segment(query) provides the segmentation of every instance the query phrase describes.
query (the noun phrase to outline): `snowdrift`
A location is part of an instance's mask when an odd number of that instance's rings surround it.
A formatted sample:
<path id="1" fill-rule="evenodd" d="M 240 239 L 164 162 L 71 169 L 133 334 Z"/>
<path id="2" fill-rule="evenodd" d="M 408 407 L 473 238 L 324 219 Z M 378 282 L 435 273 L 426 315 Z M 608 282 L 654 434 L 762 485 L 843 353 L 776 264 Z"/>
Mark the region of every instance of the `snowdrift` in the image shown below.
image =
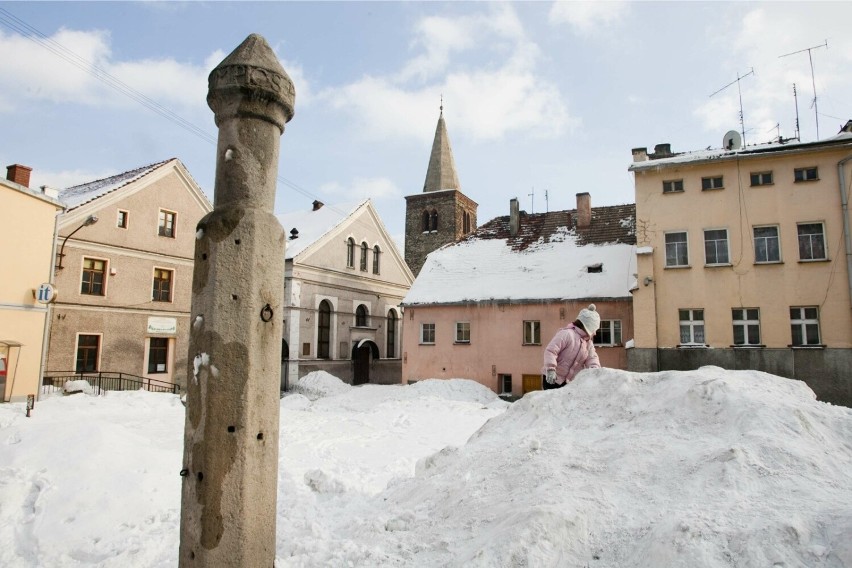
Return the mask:
<path id="1" fill-rule="evenodd" d="M 637 374 L 604 369 L 586 371 L 565 389 L 528 394 L 504 413 L 486 423 L 461 450 L 446 450 L 418 462 L 416 477 L 395 485 L 382 495 L 391 514 L 385 526 L 411 550 L 417 565 L 491 566 L 697 567 L 748 566 L 851 566 L 852 557 L 852 410 L 818 402 L 806 384 L 758 372 L 733 372 L 707 366 L 696 371 Z"/>

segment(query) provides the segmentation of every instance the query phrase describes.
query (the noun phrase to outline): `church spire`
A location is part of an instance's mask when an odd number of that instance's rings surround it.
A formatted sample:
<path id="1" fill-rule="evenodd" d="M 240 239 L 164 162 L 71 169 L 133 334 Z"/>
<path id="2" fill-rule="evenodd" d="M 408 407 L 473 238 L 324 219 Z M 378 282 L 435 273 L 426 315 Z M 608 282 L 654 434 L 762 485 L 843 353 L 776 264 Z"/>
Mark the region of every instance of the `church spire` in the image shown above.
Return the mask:
<path id="1" fill-rule="evenodd" d="M 425 181 L 423 191 L 428 192 L 450 189 L 461 190 L 445 122 L 443 116 L 443 102 L 441 99 L 441 109 L 435 134 Z"/>

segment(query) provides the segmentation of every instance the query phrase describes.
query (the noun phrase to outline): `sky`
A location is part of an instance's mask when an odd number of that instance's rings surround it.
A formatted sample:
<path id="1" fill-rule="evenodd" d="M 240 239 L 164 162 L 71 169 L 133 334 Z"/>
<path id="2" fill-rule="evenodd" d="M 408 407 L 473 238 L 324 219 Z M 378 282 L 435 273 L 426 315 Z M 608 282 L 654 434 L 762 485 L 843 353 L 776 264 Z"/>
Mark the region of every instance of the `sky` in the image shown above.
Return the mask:
<path id="1" fill-rule="evenodd" d="M 324 372 L 308 374 L 281 402 L 275 565 L 280 568 L 324 566 L 466 567 L 547 566 L 611 568 L 727 568 L 734 566 L 838 568 L 852 566 L 852 478 L 852 409 L 817 401 L 805 383 L 758 372 L 705 367 L 690 372 L 632 373 L 610 369 L 587 369 L 563 389 L 534 392 L 509 405 L 481 384 L 462 379 L 421 381 L 413 385 L 348 385 Z M 184 408 L 176 394 L 136 392 L 42 396 L 27 418 L 24 403 L 0 404 L 0 565 L 14 567 L 172 568 L 178 565 Z"/>
<path id="2" fill-rule="evenodd" d="M 575 208 L 575 193 L 590 192 L 593 206 L 634 202 L 630 149 L 669 142 L 675 152 L 720 147 L 725 132 L 744 129 L 746 145 L 794 136 L 797 107 L 802 141 L 831 137 L 852 115 L 852 39 L 844 28 L 852 18 L 852 2 L 781 2 L 507 2 L 0 2 L 0 159 L 33 167 L 31 186 L 69 187 L 177 156 L 208 195 L 213 196 L 216 127 L 205 101 L 207 74 L 252 32 L 265 36 L 296 85 L 296 110 L 282 137 L 275 213 L 307 209 L 315 198 L 329 204 L 371 197 L 390 233 L 401 241 L 404 229 L 405 196 L 422 192 L 433 137 L 442 104 L 462 191 L 479 204 L 479 224 L 508 213 L 508 201 L 515 196 L 527 212 Z"/>

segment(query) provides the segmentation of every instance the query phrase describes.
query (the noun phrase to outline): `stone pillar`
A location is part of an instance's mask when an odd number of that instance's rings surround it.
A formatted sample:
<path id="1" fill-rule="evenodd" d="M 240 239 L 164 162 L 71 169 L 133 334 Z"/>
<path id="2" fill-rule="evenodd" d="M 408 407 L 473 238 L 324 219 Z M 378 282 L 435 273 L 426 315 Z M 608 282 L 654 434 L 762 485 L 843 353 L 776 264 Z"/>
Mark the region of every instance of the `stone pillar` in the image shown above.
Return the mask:
<path id="1" fill-rule="evenodd" d="M 275 559 L 278 454 L 280 359 L 282 334 L 285 233 L 273 214 L 280 140 L 285 125 L 293 116 L 295 95 L 292 82 L 263 37 L 252 34 L 210 73 L 207 100 L 219 129 L 213 211 L 199 222 L 195 249 L 187 392 L 179 562 L 179 567 L 272 567 Z"/>

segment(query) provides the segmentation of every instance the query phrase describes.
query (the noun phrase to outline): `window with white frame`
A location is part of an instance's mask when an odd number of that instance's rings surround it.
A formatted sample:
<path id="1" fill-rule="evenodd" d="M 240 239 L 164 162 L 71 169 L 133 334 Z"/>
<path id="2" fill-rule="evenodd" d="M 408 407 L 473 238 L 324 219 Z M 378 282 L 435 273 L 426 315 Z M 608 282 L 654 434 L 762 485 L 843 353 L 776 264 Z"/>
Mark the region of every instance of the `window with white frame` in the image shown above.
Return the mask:
<path id="1" fill-rule="evenodd" d="M 686 232 L 672 232 L 665 234 L 666 260 L 666 267 L 688 266 L 688 241 Z"/>
<path id="2" fill-rule="evenodd" d="M 435 323 L 421 323 L 420 344 L 435 344 Z"/>
<path id="3" fill-rule="evenodd" d="M 763 227 L 753 227 L 755 263 L 767 263 L 780 262 L 780 248 L 779 231 L 778 226 L 767 226 Z"/>
<path id="4" fill-rule="evenodd" d="M 512 395 L 512 375 L 508 374 L 500 374 L 498 376 L 499 390 L 501 395 Z"/>
<path id="5" fill-rule="evenodd" d="M 727 229 L 710 229 L 704 231 L 705 247 L 705 263 L 708 265 L 730 264 L 729 255 L 728 236 Z"/>
<path id="6" fill-rule="evenodd" d="M 735 346 L 756 346 L 761 344 L 760 335 L 760 321 L 758 308 L 732 308 L 733 336 Z"/>
<path id="7" fill-rule="evenodd" d="M 663 193 L 668 193 L 683 192 L 684 190 L 683 180 L 681 178 L 677 180 L 665 180 L 662 182 L 663 186 Z"/>
<path id="8" fill-rule="evenodd" d="M 794 169 L 794 181 L 797 182 L 814 181 L 818 180 L 818 167 L 812 167 L 798 168 Z"/>
<path id="9" fill-rule="evenodd" d="M 456 332 L 455 343 L 470 343 L 470 322 L 456 322 Z"/>
<path id="10" fill-rule="evenodd" d="M 713 176 L 711 177 L 703 177 L 701 181 L 702 181 L 702 190 L 724 189 L 723 176 Z"/>
<path id="11" fill-rule="evenodd" d="M 799 250 L 799 256 L 800 260 L 823 260 L 827 259 L 825 244 L 824 228 L 822 223 L 803 223 L 797 225 Z"/>
<path id="12" fill-rule="evenodd" d="M 679 309 L 680 331 L 680 345 L 705 345 L 705 331 L 703 313 L 703 309 Z"/>
<path id="13" fill-rule="evenodd" d="M 799 346 L 820 345 L 820 336 L 818 307 L 791 307 L 790 311 L 792 346 Z"/>
<path id="14" fill-rule="evenodd" d="M 756 186 L 771 185 L 773 184 L 773 176 L 772 171 L 768 171 L 764 172 L 752 172 L 750 175 L 750 183 L 752 187 Z"/>
<path id="15" fill-rule="evenodd" d="M 523 321 L 523 345 L 541 345 L 541 336 L 540 321 L 536 320 Z"/>
<path id="16" fill-rule="evenodd" d="M 622 324 L 621 320 L 600 320 L 600 326 L 594 336 L 593 343 L 600 346 L 611 346 L 620 345 L 622 342 Z"/>

